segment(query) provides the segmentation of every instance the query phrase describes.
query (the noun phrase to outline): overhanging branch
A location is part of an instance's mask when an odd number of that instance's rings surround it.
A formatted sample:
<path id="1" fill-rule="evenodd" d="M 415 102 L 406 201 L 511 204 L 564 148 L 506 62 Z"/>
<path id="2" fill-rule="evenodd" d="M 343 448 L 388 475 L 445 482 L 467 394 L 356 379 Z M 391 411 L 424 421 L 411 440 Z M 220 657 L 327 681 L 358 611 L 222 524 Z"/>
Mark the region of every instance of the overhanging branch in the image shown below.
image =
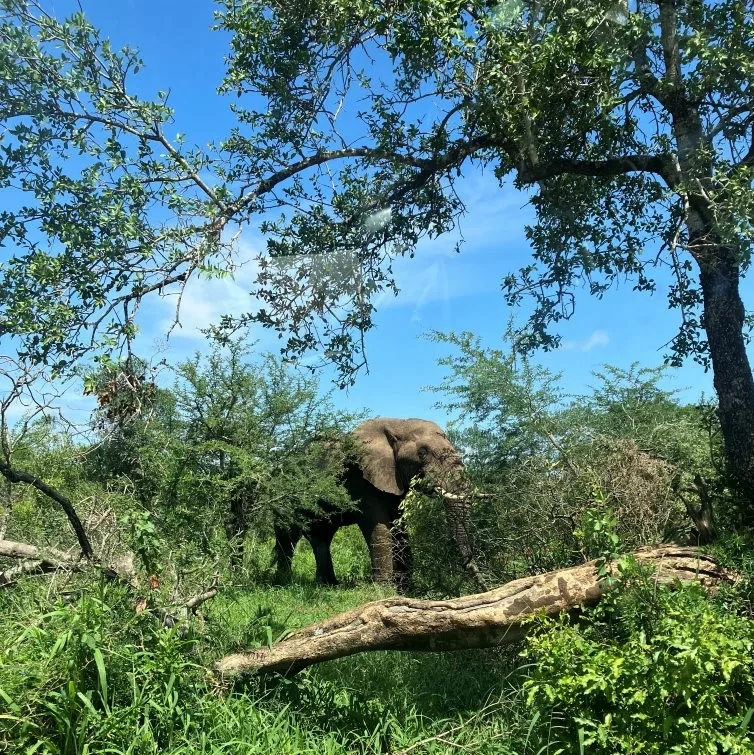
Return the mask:
<path id="1" fill-rule="evenodd" d="M 668 154 L 651 155 L 635 154 L 602 160 L 560 159 L 542 162 L 536 165 L 520 164 L 518 168 L 518 180 L 524 184 L 529 184 L 563 175 L 580 175 L 596 177 L 611 177 L 636 172 L 645 172 L 652 173 L 664 179 L 669 186 L 677 185 L 678 179 L 674 158 Z"/>

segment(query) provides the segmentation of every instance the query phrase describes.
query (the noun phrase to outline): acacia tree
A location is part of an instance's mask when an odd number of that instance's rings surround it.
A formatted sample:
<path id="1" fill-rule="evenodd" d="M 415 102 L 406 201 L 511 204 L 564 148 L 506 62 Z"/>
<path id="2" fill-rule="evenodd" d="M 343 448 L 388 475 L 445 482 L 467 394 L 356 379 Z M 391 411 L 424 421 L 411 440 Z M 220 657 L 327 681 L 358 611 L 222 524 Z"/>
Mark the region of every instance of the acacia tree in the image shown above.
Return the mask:
<path id="1" fill-rule="evenodd" d="M 389 257 L 413 250 L 419 237 L 447 232 L 464 209 L 454 188 L 470 163 L 490 167 L 498 178 L 530 193 L 537 221 L 527 230 L 533 261 L 502 284 L 510 303 L 532 296 L 535 306 L 524 343 L 552 347 L 559 341 L 550 326 L 573 313 L 575 288 L 582 284 L 598 296 L 624 278 L 642 291 L 655 291 L 659 268 L 669 268 L 674 278 L 667 291 L 669 306 L 678 310 L 680 325 L 667 356 L 676 364 L 688 356 L 712 367 L 726 452 L 749 501 L 754 497 L 754 382 L 745 349 L 745 313 L 738 282 L 748 268 L 752 236 L 754 148 L 754 17 L 750 0 L 631 0 L 630 6 L 614 0 L 512 0 L 495 4 L 484 0 L 391 0 L 264 3 L 253 0 L 225 0 L 221 26 L 234 34 L 226 87 L 240 95 L 263 94 L 278 131 L 301 149 L 358 143 L 362 152 L 345 162 L 333 185 L 313 181 L 306 195 L 313 202 L 271 227 L 273 253 L 310 255 L 314 250 L 352 250 L 362 279 L 355 287 L 332 275 L 331 285 L 348 299 L 356 331 L 371 326 L 370 291 L 391 284 Z M 315 320 L 322 308 L 301 281 L 323 273 L 306 255 L 298 264 L 269 268 L 264 278 L 268 323 L 301 328 L 285 314 L 290 302 L 279 292 L 288 290 L 308 317 Z M 379 209 L 391 219 L 368 235 L 362 218 Z"/>

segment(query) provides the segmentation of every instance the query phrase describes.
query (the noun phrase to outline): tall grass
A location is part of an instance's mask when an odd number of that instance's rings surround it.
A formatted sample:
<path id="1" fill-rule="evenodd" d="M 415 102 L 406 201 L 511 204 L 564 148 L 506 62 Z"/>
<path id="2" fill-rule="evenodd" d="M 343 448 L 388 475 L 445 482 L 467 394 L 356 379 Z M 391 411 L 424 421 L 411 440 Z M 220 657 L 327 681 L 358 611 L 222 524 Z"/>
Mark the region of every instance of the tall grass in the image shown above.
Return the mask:
<path id="1" fill-rule="evenodd" d="M 207 671 L 212 660 L 225 653 L 269 643 L 294 628 L 390 593 L 386 588 L 354 580 L 366 571 L 364 542 L 345 532 L 335 550 L 337 571 L 348 584 L 334 589 L 313 585 L 313 564 L 305 546 L 297 556 L 294 584 L 279 587 L 264 581 L 252 563 L 248 578 L 225 588 L 191 623 L 188 631 L 161 628 L 148 611 L 137 613 L 132 593 L 81 575 L 60 583 L 32 579 L 0 593 L 0 752 L 49 753 L 54 755 L 172 753 L 456 753 L 462 750 L 495 754 L 537 752 L 530 716 L 524 705 L 514 655 L 498 651 L 474 651 L 456 654 L 372 653 L 335 661 L 307 671 L 292 679 L 247 679 L 230 688 L 221 688 Z"/>

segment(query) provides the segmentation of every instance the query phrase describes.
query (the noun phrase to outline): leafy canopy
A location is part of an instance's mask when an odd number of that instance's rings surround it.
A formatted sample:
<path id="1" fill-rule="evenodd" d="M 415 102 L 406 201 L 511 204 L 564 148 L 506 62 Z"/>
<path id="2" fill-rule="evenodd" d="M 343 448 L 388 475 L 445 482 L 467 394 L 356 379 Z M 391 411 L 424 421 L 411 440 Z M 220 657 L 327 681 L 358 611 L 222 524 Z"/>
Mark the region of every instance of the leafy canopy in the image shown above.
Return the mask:
<path id="1" fill-rule="evenodd" d="M 394 2 L 224 0 L 220 26 L 234 35 L 225 90 L 244 98 L 261 95 L 271 104 L 267 116 L 243 111 L 254 125 L 260 122 L 304 150 L 358 144 L 358 154 L 306 187 L 309 201 L 278 222 L 269 224 L 271 253 L 286 256 L 284 263 L 265 270 L 266 323 L 296 332 L 303 325 L 286 320 L 285 309 L 294 301 L 312 322 L 322 315 L 320 289 L 311 280 L 322 273 L 310 255 L 338 252 L 349 255 L 360 286 L 340 274 L 330 274 L 328 294 L 347 306 L 353 331 L 371 327 L 373 291 L 394 285 L 389 264 L 396 255 L 412 253 L 421 237 L 439 235 L 455 225 L 464 208 L 455 187 L 470 166 L 491 168 L 501 184 L 510 179 L 529 194 L 537 220 L 526 232 L 534 254 L 531 264 L 505 279 L 503 287 L 510 303 L 532 296 L 535 308 L 528 325 L 527 344 L 553 347 L 559 339 L 548 327 L 573 313 L 575 288 L 583 284 L 598 297 L 624 279 L 639 290 L 654 291 L 660 271 L 669 270 L 674 281 L 667 291 L 669 306 L 678 309 L 682 321 L 669 353 L 675 362 L 688 355 L 706 361 L 706 343 L 701 328 L 701 295 L 693 272 L 703 250 L 691 248 L 686 221 L 691 210 L 714 222 L 722 243 L 733 249 L 742 270 L 747 270 L 752 233 L 751 73 L 754 59 L 751 6 L 738 0 L 669 3 L 638 0 L 629 6 L 615 0 L 483 1 L 410 0 Z M 699 112 L 698 134 L 684 141 L 673 131 L 687 106 Z M 377 211 L 390 221 L 366 234 Z"/>

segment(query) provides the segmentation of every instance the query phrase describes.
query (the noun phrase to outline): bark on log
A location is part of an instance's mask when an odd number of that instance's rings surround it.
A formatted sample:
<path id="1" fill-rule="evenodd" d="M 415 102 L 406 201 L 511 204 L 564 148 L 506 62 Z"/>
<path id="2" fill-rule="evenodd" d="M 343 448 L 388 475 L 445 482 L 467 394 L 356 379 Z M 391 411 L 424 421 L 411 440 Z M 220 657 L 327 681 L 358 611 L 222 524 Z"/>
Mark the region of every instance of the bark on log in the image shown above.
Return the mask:
<path id="1" fill-rule="evenodd" d="M 71 571 L 79 571 L 83 569 L 83 564 L 62 551 L 52 548 L 39 548 L 29 544 L 7 540 L 0 540 L 0 556 L 22 560 L 20 564 L 0 572 L 0 587 L 7 587 L 15 583 L 18 577 L 27 574 L 42 574 L 60 570 Z"/>
<path id="2" fill-rule="evenodd" d="M 552 616 L 563 611 L 576 612 L 581 608 L 598 602 L 604 592 L 594 561 L 580 566 L 519 579 L 491 591 L 444 601 L 413 600 L 401 597 L 393 597 L 373 602 L 302 629 L 272 647 L 256 649 L 224 657 L 214 664 L 214 671 L 225 678 L 245 673 L 276 673 L 291 675 L 311 665 L 365 651 L 384 650 L 447 651 L 505 645 L 521 639 L 526 633 L 525 620 L 542 611 Z M 655 566 L 657 582 L 664 584 L 695 580 L 710 589 L 732 578 L 729 573 L 696 548 L 665 545 L 641 549 L 634 554 L 639 563 Z"/>
<path id="3" fill-rule="evenodd" d="M 95 559 L 85 560 L 51 547 L 39 547 L 29 544 L 15 541 L 0 539 L 0 557 L 18 559 L 20 564 L 0 572 L 0 587 L 8 587 L 15 583 L 18 577 L 27 574 L 45 574 L 58 571 L 84 571 L 90 569 L 98 569 L 108 579 L 117 581 L 129 587 L 134 570 L 126 558 L 113 565 L 105 565 Z"/>

